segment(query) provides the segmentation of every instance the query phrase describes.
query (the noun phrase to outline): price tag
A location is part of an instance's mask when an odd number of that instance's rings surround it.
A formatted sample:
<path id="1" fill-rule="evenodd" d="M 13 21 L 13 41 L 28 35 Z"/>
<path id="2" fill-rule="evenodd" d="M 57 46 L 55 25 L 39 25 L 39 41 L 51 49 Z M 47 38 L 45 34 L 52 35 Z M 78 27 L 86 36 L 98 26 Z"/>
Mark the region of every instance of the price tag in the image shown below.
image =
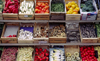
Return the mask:
<path id="1" fill-rule="evenodd" d="M 28 15 L 24 15 L 24 17 L 28 17 Z"/>
<path id="2" fill-rule="evenodd" d="M 46 41 L 39 41 L 39 44 L 46 44 L 48 42 Z"/>

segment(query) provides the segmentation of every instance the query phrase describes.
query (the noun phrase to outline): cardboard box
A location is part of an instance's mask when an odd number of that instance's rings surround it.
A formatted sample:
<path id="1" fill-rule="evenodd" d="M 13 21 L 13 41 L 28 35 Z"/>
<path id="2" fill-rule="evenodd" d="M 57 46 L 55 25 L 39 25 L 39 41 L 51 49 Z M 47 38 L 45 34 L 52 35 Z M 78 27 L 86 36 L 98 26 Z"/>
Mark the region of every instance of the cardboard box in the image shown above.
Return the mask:
<path id="1" fill-rule="evenodd" d="M 81 16 L 81 20 L 96 20 L 97 15 L 98 11 L 96 4 L 97 3 L 93 0 L 93 5 L 96 11 L 94 12 L 83 12 L 81 8 L 80 9 Z M 80 5 L 81 4 L 81 0 L 79 0 Z"/>

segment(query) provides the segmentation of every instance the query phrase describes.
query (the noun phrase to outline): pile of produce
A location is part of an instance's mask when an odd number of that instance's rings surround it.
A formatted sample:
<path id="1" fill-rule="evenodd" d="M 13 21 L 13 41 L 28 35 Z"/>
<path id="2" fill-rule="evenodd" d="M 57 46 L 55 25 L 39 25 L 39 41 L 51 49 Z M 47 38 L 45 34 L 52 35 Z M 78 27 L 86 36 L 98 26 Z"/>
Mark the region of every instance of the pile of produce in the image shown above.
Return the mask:
<path id="1" fill-rule="evenodd" d="M 37 2 L 39 3 L 36 3 L 35 13 L 49 13 L 49 3 L 45 2 L 46 3 L 42 2 Z"/>
<path id="2" fill-rule="evenodd" d="M 3 52 L 3 47 L 0 47 L 0 57 L 1 59 L 2 50 Z"/>
<path id="3" fill-rule="evenodd" d="M 62 3 L 52 3 L 51 6 L 51 11 L 54 12 L 64 12 L 65 11 L 64 8 L 64 4 Z"/>
<path id="4" fill-rule="evenodd" d="M 84 0 L 81 2 L 81 6 L 82 12 L 95 12 L 96 11 L 94 6 L 93 5 L 93 0 L 89 0 L 85 1 Z"/>
<path id="5" fill-rule="evenodd" d="M 100 24 L 98 23 L 99 24 L 95 24 L 97 32 L 97 37 L 100 37 Z"/>
<path id="6" fill-rule="evenodd" d="M 44 23 L 37 23 L 35 28 L 34 35 L 35 38 L 44 38 L 48 37 L 48 24 Z"/>
<path id="7" fill-rule="evenodd" d="M 100 60 L 100 46 L 95 46 L 94 48 L 96 52 L 97 53 L 99 53 L 95 56 L 98 56 L 98 61 Z"/>
<path id="8" fill-rule="evenodd" d="M 73 1 L 71 3 L 70 1 L 67 5 L 66 3 L 66 7 L 67 13 L 65 14 L 78 14 L 78 13 L 80 9 L 77 4 Z"/>
<path id="9" fill-rule="evenodd" d="M 65 61 L 64 49 L 62 48 L 50 48 L 50 60 L 48 61 Z"/>
<path id="10" fill-rule="evenodd" d="M 34 49 L 31 47 L 19 47 L 18 50 L 17 61 L 33 61 L 33 57 L 32 57 Z"/>
<path id="11" fill-rule="evenodd" d="M 4 13 L 18 13 L 19 3 L 19 1 L 17 0 L 5 0 L 5 6 L 3 12 Z"/>
<path id="12" fill-rule="evenodd" d="M 39 48 L 35 48 L 35 56 L 34 61 L 49 61 L 49 51 L 46 49 L 43 50 L 42 48 L 37 49 Z"/>
<path id="13" fill-rule="evenodd" d="M 16 55 L 18 48 L 16 47 L 5 47 L 3 50 L 1 58 L 1 61 L 16 61 Z"/>
<path id="14" fill-rule="evenodd" d="M 33 1 L 27 1 L 23 0 L 25 1 L 21 2 L 20 6 L 20 10 L 19 14 L 33 14 L 34 12 L 34 5 Z"/>
<path id="15" fill-rule="evenodd" d="M 80 42 L 80 37 L 79 28 L 79 24 L 77 23 L 66 23 L 67 31 L 67 41 L 70 42 Z"/>
<path id="16" fill-rule="evenodd" d="M 84 47 L 80 47 L 80 49 L 82 61 L 98 61 L 96 57 L 95 58 L 95 54 L 94 47 L 92 46 L 86 47 L 88 46 L 82 46 Z"/>
<path id="17" fill-rule="evenodd" d="M 33 28 L 32 27 L 25 27 L 25 28 L 20 29 L 19 37 L 18 38 L 19 40 L 33 40 L 33 33 L 31 32 L 31 30 L 33 30 Z M 25 29 L 25 28 L 27 28 Z M 30 28 L 30 29 L 29 29 Z M 27 29 L 27 30 L 26 30 Z M 30 31 L 29 31 L 30 30 Z"/>
<path id="18" fill-rule="evenodd" d="M 66 37 L 65 28 L 64 24 L 59 24 L 59 25 L 51 27 L 50 26 L 51 29 L 49 31 L 49 36 L 52 37 Z"/>
<path id="19" fill-rule="evenodd" d="M 82 23 L 84 24 L 80 24 L 81 36 L 84 38 L 96 38 L 96 32 L 95 34 L 94 24 L 92 23 Z"/>
<path id="20" fill-rule="evenodd" d="M 4 1 L 0 0 L 0 12 L 2 12 L 3 6 L 3 2 Z"/>

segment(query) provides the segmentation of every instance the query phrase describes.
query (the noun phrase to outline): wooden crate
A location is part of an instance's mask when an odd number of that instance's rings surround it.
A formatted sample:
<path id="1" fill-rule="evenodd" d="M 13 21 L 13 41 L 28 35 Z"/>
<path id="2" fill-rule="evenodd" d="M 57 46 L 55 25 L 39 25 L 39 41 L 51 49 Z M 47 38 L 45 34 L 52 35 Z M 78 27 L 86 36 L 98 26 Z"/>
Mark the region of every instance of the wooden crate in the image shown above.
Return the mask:
<path id="1" fill-rule="evenodd" d="M 50 18 L 50 13 L 42 13 L 44 14 L 40 13 L 35 13 L 35 20 L 49 20 Z M 48 0 L 36 0 L 35 7 L 36 5 L 36 3 L 39 2 L 45 2 L 49 3 L 49 8 L 50 6 L 50 1 Z"/>
<path id="2" fill-rule="evenodd" d="M 45 43 L 43 44 L 48 43 L 49 38 L 47 37 L 35 37 L 34 35 L 34 43 L 41 43 L 39 44 L 43 43 L 41 44 Z M 38 27 L 40 27 L 40 28 L 44 26 L 47 26 L 48 30 L 49 28 L 49 23 L 48 22 L 46 23 L 35 23 L 34 28 L 34 34 L 35 36 L 35 32 L 36 32 Z"/>
<path id="3" fill-rule="evenodd" d="M 78 14 L 66 14 L 66 20 L 80 20 L 81 14 L 80 13 Z M 65 0 L 65 5 L 68 4 L 68 3 L 73 1 L 77 3 L 80 8 L 79 3 L 79 1 L 77 0 Z M 66 11 L 67 13 L 67 8 Z"/>
<path id="4" fill-rule="evenodd" d="M 20 14 L 19 12 L 19 19 L 24 20 L 33 20 L 34 18 L 34 13 L 32 14 Z M 34 0 L 26 0 L 27 2 L 32 1 L 33 1 L 34 4 Z M 24 0 L 20 0 L 20 3 L 23 2 Z M 21 5 L 22 4 L 20 4 L 20 5 Z"/>
<path id="5" fill-rule="evenodd" d="M 34 39 L 32 40 L 22 40 L 18 39 L 18 43 L 34 43 Z M 21 23 L 20 27 L 24 27 L 22 26 L 28 27 L 26 26 L 31 27 L 31 25 L 34 29 L 34 24 L 30 23 Z M 33 32 L 34 32 L 34 31 L 33 30 Z M 19 31 L 19 33 L 20 33 L 20 32 Z M 19 35 L 18 36 L 19 38 Z"/>
<path id="6" fill-rule="evenodd" d="M 10 13 L 3 13 L 3 19 L 6 20 L 18 20 L 18 14 Z"/>
<path id="7" fill-rule="evenodd" d="M 7 25 L 18 26 L 19 26 L 19 23 L 6 23 L 3 28 L 3 31 L 1 36 L 2 42 L 3 43 L 17 43 L 17 40 L 18 36 L 16 37 L 4 37 L 4 35 L 6 28 Z M 19 31 L 18 29 L 17 36 L 19 32 Z"/>
<path id="8" fill-rule="evenodd" d="M 53 12 L 51 10 L 51 6 L 50 9 L 50 15 L 51 13 L 50 18 L 52 20 L 65 20 L 65 13 L 67 12 L 65 12 L 67 10 L 66 9 L 63 10 L 65 10 L 64 12 Z M 65 2 L 64 0 L 58 0 L 60 1 L 56 0 L 51 0 L 50 3 L 50 7 L 53 2 L 54 2 L 58 3 L 56 2 L 62 2 L 64 5 L 64 7 L 65 8 Z"/>
<path id="9" fill-rule="evenodd" d="M 82 38 L 80 27 L 79 25 L 80 36 L 82 44 L 83 43 L 97 43 L 98 42 L 98 38 Z"/>
<path id="10" fill-rule="evenodd" d="M 67 36 L 65 37 L 50 37 L 49 35 L 49 43 L 66 43 L 67 41 Z M 52 29 L 52 26 L 55 26 L 56 25 L 57 26 L 61 24 L 62 24 L 66 25 L 64 23 L 53 23 L 49 24 L 49 31 L 51 27 Z M 65 27 L 65 32 L 66 30 L 66 26 Z M 55 25 L 53 25 L 53 24 L 54 24 Z"/>

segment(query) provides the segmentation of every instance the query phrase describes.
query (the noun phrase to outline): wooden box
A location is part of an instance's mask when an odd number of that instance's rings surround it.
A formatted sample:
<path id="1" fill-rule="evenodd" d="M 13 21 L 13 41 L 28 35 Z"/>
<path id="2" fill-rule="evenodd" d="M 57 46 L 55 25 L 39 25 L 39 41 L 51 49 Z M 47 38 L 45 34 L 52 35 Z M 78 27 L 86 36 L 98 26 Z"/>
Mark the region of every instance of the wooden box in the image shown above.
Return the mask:
<path id="1" fill-rule="evenodd" d="M 7 25 L 14 26 L 18 26 L 19 27 L 19 23 L 6 23 L 3 28 L 2 37 L 1 35 L 2 43 L 17 43 L 17 38 L 19 37 L 15 36 L 17 37 L 4 37 L 4 35 Z M 19 32 L 19 28 L 18 30 L 17 34 L 17 36 Z"/>
<path id="2" fill-rule="evenodd" d="M 11 13 L 3 13 L 3 19 L 6 20 L 18 20 L 18 14 L 16 13 L 17 14 Z"/>
<path id="3" fill-rule="evenodd" d="M 50 3 L 50 7 L 52 3 L 60 3 L 58 2 L 63 3 L 64 7 L 64 12 L 52 12 L 51 10 L 51 6 L 50 9 L 50 19 L 53 20 L 65 20 L 65 12 L 66 14 L 65 10 L 66 12 L 65 5 L 65 1 L 63 0 L 51 0 Z"/>
<path id="4" fill-rule="evenodd" d="M 33 20 L 34 18 L 34 13 L 32 14 L 20 14 L 19 12 L 19 19 L 24 20 Z M 34 0 L 26 0 L 27 2 L 32 1 L 33 1 L 34 4 Z M 20 0 L 20 4 L 21 6 L 21 2 L 25 1 L 24 0 Z M 33 8 L 34 8 L 34 7 L 33 6 Z"/>
<path id="5" fill-rule="evenodd" d="M 54 28 L 56 26 L 64 25 L 65 27 L 65 24 L 63 23 L 50 23 L 49 28 L 49 43 L 66 43 L 67 39 L 66 36 L 67 38 L 66 33 L 66 26 L 65 29 L 65 37 L 56 37 L 57 35 L 53 37 L 54 36 L 50 36 L 50 32 L 51 32 L 50 30 Z M 54 32 L 52 32 L 52 33 L 53 33 Z"/>
<path id="6" fill-rule="evenodd" d="M 50 13 L 35 13 L 35 20 L 49 20 L 50 18 Z M 50 1 L 48 0 L 36 0 L 35 5 L 36 7 L 36 3 L 39 2 L 45 2 L 49 3 L 49 8 L 50 6 Z"/>
<path id="7" fill-rule="evenodd" d="M 31 27 L 33 27 L 34 30 L 34 24 L 32 23 L 21 23 L 20 27 L 28 27 L 26 26 Z M 18 43 L 34 43 L 34 39 L 30 40 L 24 40 L 18 39 Z M 20 34 L 20 31 L 19 32 Z M 34 31 L 33 30 L 33 32 L 34 32 Z M 18 36 L 19 38 L 19 35 Z"/>
<path id="8" fill-rule="evenodd" d="M 74 46 L 70 45 L 72 46 L 66 46 L 65 44 L 64 49 L 65 47 L 65 53 L 66 59 L 65 57 L 66 61 L 67 61 L 67 55 L 70 54 L 72 55 L 70 56 L 74 56 L 74 55 L 76 52 L 79 53 L 80 60 L 77 61 L 81 61 L 80 52 L 80 47 L 77 45 L 72 45 Z"/>
<path id="9" fill-rule="evenodd" d="M 80 36 L 82 44 L 83 43 L 97 43 L 98 42 L 98 38 L 82 38 L 80 27 L 79 25 Z M 94 28 L 95 28 L 95 27 L 94 26 Z"/>
<path id="10" fill-rule="evenodd" d="M 80 14 L 66 14 L 66 20 L 80 20 L 81 14 L 79 13 Z M 80 7 L 79 2 L 79 0 L 65 0 L 65 5 L 68 4 L 68 3 L 73 1 L 78 4 L 79 8 Z M 67 13 L 67 9 L 66 8 L 66 13 Z"/>
<path id="11" fill-rule="evenodd" d="M 41 36 L 41 37 L 39 36 L 39 37 L 37 37 L 35 36 L 35 33 L 37 33 L 37 29 L 39 29 L 40 31 L 41 32 L 42 29 L 41 28 L 43 27 L 44 28 L 46 27 L 46 29 L 44 31 L 46 31 L 47 28 L 47 31 L 48 31 L 49 28 L 49 23 L 47 22 L 47 23 L 35 23 L 35 25 L 34 25 L 34 43 L 46 44 L 45 43 L 48 43 L 49 38 L 48 38 L 48 32 L 47 32 L 47 37 L 44 36 Z M 41 29 L 41 30 L 40 29 Z"/>
<path id="12" fill-rule="evenodd" d="M 18 20 L 18 13 L 2 13 L 3 15 L 3 19 L 6 20 Z M 5 7 L 5 3 L 4 3 L 4 7 Z M 3 0 L 4 2 L 5 2 L 5 0 Z M 20 0 L 18 0 L 18 1 L 19 1 Z"/>

